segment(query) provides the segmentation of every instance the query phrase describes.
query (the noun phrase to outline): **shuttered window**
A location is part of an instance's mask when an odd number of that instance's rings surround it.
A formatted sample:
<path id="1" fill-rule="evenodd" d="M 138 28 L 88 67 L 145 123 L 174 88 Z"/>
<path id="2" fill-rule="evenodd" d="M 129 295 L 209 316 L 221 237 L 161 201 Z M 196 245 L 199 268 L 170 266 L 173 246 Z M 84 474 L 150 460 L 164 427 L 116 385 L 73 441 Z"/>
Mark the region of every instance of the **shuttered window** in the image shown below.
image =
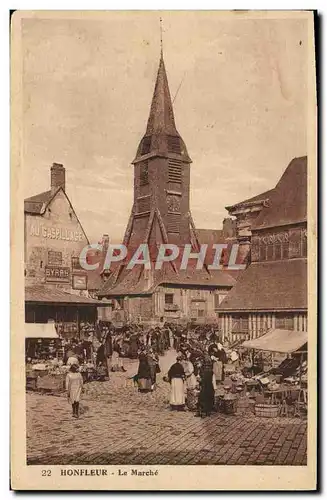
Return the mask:
<path id="1" fill-rule="evenodd" d="M 169 233 L 179 233 L 180 225 L 180 215 L 178 214 L 168 214 L 167 217 L 167 229 Z"/>
<path id="2" fill-rule="evenodd" d="M 181 153 L 181 149 L 180 138 L 176 136 L 169 136 L 168 134 L 167 138 L 168 142 L 168 152 L 173 153 L 179 154 Z"/>
<path id="3" fill-rule="evenodd" d="M 138 213 L 146 212 L 150 210 L 150 196 L 145 196 L 147 197 L 138 198 L 137 203 Z"/>
<path id="4" fill-rule="evenodd" d="M 148 162 L 142 162 L 140 165 L 140 186 L 148 184 Z"/>
<path id="5" fill-rule="evenodd" d="M 182 178 L 182 170 L 181 172 L 182 165 L 180 161 L 178 160 L 173 159 L 169 159 L 168 164 L 168 180 L 169 182 L 181 184 Z"/>

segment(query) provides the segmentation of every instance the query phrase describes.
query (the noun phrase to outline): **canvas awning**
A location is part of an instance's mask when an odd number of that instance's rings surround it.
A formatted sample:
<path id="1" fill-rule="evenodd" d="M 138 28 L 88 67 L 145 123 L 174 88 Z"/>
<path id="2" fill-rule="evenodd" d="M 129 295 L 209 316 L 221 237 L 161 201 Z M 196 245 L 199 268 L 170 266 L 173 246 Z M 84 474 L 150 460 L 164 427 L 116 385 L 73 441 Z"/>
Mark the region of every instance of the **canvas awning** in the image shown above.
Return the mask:
<path id="1" fill-rule="evenodd" d="M 54 323 L 45 323 L 47 324 L 39 323 L 25 323 L 25 337 L 28 338 L 46 338 L 50 339 L 59 338 L 59 337 L 56 331 Z"/>
<path id="2" fill-rule="evenodd" d="M 258 338 L 246 341 L 242 345 L 242 347 L 265 351 L 285 353 L 291 353 L 296 351 L 308 342 L 308 336 L 307 332 L 289 330 L 275 329 L 271 329 L 268 333 Z"/>

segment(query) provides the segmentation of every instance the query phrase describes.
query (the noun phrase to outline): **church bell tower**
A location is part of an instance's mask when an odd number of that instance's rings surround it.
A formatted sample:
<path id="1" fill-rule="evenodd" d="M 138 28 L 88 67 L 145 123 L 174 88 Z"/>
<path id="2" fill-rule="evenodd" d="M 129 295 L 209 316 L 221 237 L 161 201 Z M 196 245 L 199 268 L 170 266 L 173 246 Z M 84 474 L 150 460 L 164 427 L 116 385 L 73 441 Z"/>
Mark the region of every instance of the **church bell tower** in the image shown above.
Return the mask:
<path id="1" fill-rule="evenodd" d="M 131 248 L 136 247 L 141 243 L 157 246 L 161 243 L 173 243 L 177 245 L 183 245 L 192 241 L 191 228 L 192 223 L 189 204 L 190 200 L 190 159 L 185 144 L 177 130 L 175 123 L 173 108 L 162 50 L 146 131 L 140 143 L 133 163 L 134 167 L 134 199 L 132 211 L 124 239 L 124 243 Z"/>

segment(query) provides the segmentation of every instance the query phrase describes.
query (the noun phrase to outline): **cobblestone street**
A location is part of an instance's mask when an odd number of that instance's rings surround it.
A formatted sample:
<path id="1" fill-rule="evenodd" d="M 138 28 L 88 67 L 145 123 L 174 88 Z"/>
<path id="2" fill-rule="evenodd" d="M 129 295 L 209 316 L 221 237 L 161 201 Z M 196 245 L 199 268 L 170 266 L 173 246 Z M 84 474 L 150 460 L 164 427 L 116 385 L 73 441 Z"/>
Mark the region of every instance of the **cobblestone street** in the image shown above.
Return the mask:
<path id="1" fill-rule="evenodd" d="M 109 382 L 93 382 L 85 385 L 81 404 L 82 408 L 80 419 L 76 420 L 71 417 L 71 408 L 64 396 L 53 396 L 27 392 L 27 463 L 32 464 L 174 464 L 301 465 L 306 465 L 306 422 L 298 418 L 261 419 L 248 412 L 229 416 L 218 413 L 208 418 L 195 418 L 193 412 L 171 412 L 168 403 L 169 384 L 161 380 L 176 357 L 174 352 L 169 352 L 160 360 L 161 372 L 158 377 L 158 387 L 153 394 L 139 394 L 129 377 L 136 373 L 137 361 L 126 361 L 127 373 L 113 373 Z"/>

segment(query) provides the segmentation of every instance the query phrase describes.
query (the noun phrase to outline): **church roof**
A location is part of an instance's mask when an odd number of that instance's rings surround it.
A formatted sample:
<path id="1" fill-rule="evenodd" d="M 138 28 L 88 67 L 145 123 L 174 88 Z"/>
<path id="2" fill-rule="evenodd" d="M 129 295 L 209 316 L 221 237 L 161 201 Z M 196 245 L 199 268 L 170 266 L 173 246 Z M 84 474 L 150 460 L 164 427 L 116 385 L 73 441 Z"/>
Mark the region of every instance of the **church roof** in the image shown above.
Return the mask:
<path id="1" fill-rule="evenodd" d="M 135 295 L 145 295 L 152 294 L 159 285 L 170 285 L 181 286 L 185 288 L 193 287 L 210 288 L 222 287 L 231 288 L 237 281 L 225 270 L 213 270 L 209 273 L 204 269 L 198 270 L 190 266 L 185 270 L 179 270 L 177 274 L 170 265 L 164 265 L 161 270 L 149 271 L 149 280 L 146 273 L 141 266 L 136 266 L 131 270 L 123 269 L 116 283 L 113 283 L 110 278 L 106 281 L 98 294 L 99 297 L 112 296 Z"/>
<path id="2" fill-rule="evenodd" d="M 172 154 L 174 158 L 175 155 L 182 156 L 184 161 L 191 162 L 184 143 L 176 128 L 172 102 L 168 82 L 163 56 L 162 52 L 161 54 L 158 71 L 147 124 L 146 132 L 140 143 L 134 163 L 144 159 L 150 156 L 161 155 L 168 156 Z"/>
<path id="3" fill-rule="evenodd" d="M 307 221 L 307 157 L 294 158 L 289 164 L 272 193 L 269 200 L 269 206 L 264 206 L 258 217 L 252 226 L 252 230 L 264 229 L 265 228 L 298 223 Z"/>
<path id="4" fill-rule="evenodd" d="M 170 93 L 166 71 L 163 56 L 161 55 L 154 92 L 151 105 L 146 131 L 146 135 L 150 135 L 160 133 L 165 133 L 171 135 L 178 135 L 175 122 L 172 103 Z"/>

